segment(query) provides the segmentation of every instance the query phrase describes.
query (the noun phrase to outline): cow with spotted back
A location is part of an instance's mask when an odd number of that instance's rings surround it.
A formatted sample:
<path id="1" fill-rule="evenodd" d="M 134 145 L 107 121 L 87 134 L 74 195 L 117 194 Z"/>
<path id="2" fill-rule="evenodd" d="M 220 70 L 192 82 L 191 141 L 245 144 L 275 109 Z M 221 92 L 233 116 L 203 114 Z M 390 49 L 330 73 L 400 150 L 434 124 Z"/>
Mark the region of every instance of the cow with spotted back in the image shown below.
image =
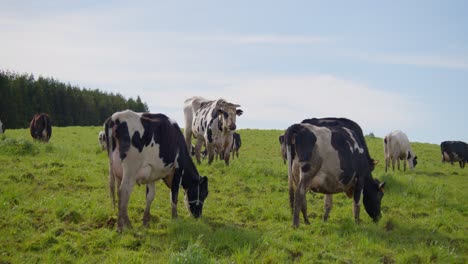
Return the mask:
<path id="1" fill-rule="evenodd" d="M 179 188 L 183 187 L 186 205 L 192 215 L 196 218 L 201 217 L 204 202 L 208 194 L 208 180 L 206 176 L 200 176 L 190 156 L 181 130 L 176 122 L 162 114 L 136 113 L 127 109 L 126 111 L 114 113 L 106 122 L 105 127 L 109 160 L 109 185 L 113 202 L 115 203 L 114 193 L 116 184 L 118 188 L 118 231 L 122 230 L 124 226 L 131 227 L 127 209 L 130 195 L 135 184 L 146 184 L 146 206 L 143 218 L 143 225 L 148 226 L 150 218 L 150 207 L 155 195 L 155 181 L 162 179 L 171 190 L 172 218 L 177 217 L 177 205 Z"/>
<path id="2" fill-rule="evenodd" d="M 186 100 L 184 105 L 185 127 L 185 140 L 187 146 L 191 146 L 191 141 L 192 135 L 196 140 L 195 151 L 196 161 L 200 164 L 201 160 L 200 149 L 205 143 L 208 156 L 208 164 L 212 163 L 216 152 L 221 154 L 227 166 L 229 164 L 230 153 L 233 139 L 233 134 L 236 129 L 236 116 L 239 116 L 244 112 L 240 109 L 236 109 L 241 105 L 230 103 L 223 99 L 213 100 L 208 100 L 201 97 L 193 97 Z"/>
<path id="3" fill-rule="evenodd" d="M 367 147 L 360 139 L 364 136 L 358 134 L 360 130 L 356 131 L 346 127 L 338 126 L 317 126 L 305 123 L 291 125 L 286 131 L 283 138 L 285 144 L 288 167 L 288 176 L 290 195 L 290 204 L 293 214 L 293 227 L 299 227 L 299 215 L 302 211 L 305 223 L 309 223 L 307 215 L 307 205 L 305 195 L 308 190 L 325 194 L 324 220 L 328 219 L 332 206 L 332 194 L 343 192 L 353 199 L 353 209 L 355 221 L 359 224 L 360 204 L 360 198 L 362 193 L 365 210 L 376 223 L 381 216 L 381 200 L 383 196 L 383 188 L 385 183 L 381 183 L 371 177 L 372 167 L 368 158 Z"/>
<path id="4" fill-rule="evenodd" d="M 30 123 L 30 133 L 33 139 L 40 140 L 38 141 L 48 142 L 50 139 L 52 132 L 52 130 L 50 118 L 47 114 L 43 113 L 39 114 L 35 114 L 33 118 Z"/>
<path id="5" fill-rule="evenodd" d="M 345 118 L 326 117 L 324 118 L 316 118 L 304 119 L 301 123 L 309 124 L 321 127 L 344 127 L 349 129 L 355 131 L 357 138 L 356 139 L 364 148 L 364 153 L 369 164 L 371 171 L 375 170 L 375 166 L 379 161 L 374 159 L 370 157 L 369 151 L 361 128 L 357 123 L 349 119 Z M 284 163 L 286 163 L 286 149 L 284 139 L 284 134 L 279 136 L 279 141 L 281 148 L 281 152 Z"/>

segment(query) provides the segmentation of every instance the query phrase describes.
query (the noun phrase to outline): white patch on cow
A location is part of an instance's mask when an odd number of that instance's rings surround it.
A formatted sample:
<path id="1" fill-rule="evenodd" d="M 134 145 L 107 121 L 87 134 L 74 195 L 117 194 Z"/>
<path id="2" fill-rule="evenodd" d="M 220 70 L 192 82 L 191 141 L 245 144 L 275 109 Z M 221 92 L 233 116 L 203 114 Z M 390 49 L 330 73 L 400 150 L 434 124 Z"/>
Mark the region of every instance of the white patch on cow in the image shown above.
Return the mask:
<path id="1" fill-rule="evenodd" d="M 159 157 L 160 149 L 160 145 L 155 143 L 153 139 L 148 146 L 143 147 L 142 152 L 138 154 L 138 149 L 132 146 L 130 150 L 136 152 L 135 155 L 130 155 L 134 153 L 128 153 L 128 157 L 122 162 L 140 162 L 141 164 L 135 176 L 135 179 L 138 184 L 144 184 L 158 180 L 164 178 L 170 174 L 175 168 L 173 163 L 165 165 L 163 160 Z M 139 160 L 130 160 L 134 157 Z"/>
<path id="2" fill-rule="evenodd" d="M 353 135 L 353 134 L 350 129 L 343 127 L 343 128 L 350 136 L 354 143 L 354 146 L 352 146 L 350 142 L 348 142 L 349 146 L 350 144 L 351 152 L 354 152 L 354 150 L 358 150 L 360 154 L 362 154 L 364 153 L 364 149 L 359 147 L 358 143 L 357 142 L 357 141 Z"/>
<path id="3" fill-rule="evenodd" d="M 3 134 L 4 130 L 3 129 L 3 125 L 0 119 L 0 134 Z"/>
<path id="4" fill-rule="evenodd" d="M 142 113 L 137 113 L 130 110 L 124 110 L 126 111 L 118 112 L 114 113 L 111 118 L 114 122 L 115 122 L 118 118 L 121 123 L 126 122 L 129 130 L 129 134 L 131 138 L 135 131 L 139 131 L 141 137 L 142 134 L 143 136 L 144 128 L 141 122 L 141 117 Z"/>

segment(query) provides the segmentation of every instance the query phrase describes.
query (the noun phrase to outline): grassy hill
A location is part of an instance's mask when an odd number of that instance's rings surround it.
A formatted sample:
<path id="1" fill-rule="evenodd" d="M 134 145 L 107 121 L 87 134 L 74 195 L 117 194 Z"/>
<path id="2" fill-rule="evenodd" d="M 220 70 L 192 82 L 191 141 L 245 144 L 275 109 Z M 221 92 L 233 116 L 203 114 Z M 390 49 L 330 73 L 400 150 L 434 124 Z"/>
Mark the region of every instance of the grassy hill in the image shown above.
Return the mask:
<path id="1" fill-rule="evenodd" d="M 418 157 L 418 165 L 414 171 L 384 173 L 383 143 L 381 138 L 367 138 L 372 157 L 380 160 L 373 176 L 387 182 L 383 202 L 383 219 L 375 225 L 365 212 L 361 212 L 362 224 L 356 225 L 353 220 L 352 201 L 343 194 L 335 195 L 329 222 L 323 222 L 323 194 L 307 193 L 307 199 L 311 225 L 304 225 L 303 221 L 298 229 L 292 229 L 292 218 L 288 204 L 287 169 L 280 156 L 278 138 L 282 130 L 240 130 L 243 144 L 238 158 L 227 168 L 221 160 L 208 167 L 205 163 L 198 167 L 201 174 L 209 177 L 209 195 L 205 203 L 204 214 L 200 221 L 191 218 L 183 203 L 179 202 L 179 218 L 172 221 L 168 189 L 161 181 L 157 184 L 150 228 L 144 228 L 141 221 L 145 204 L 145 186 L 136 186 L 130 200 L 129 215 L 134 227 L 118 235 L 115 224 L 117 211 L 112 208 L 107 185 L 107 157 L 97 144 L 97 134 L 101 127 L 54 127 L 51 142 L 47 144 L 32 142 L 27 129 L 7 130 L 6 135 L 0 137 L 0 263 L 168 263 L 283 263 L 287 262 L 322 263 L 468 263 L 468 170 L 442 163 L 438 145 L 414 143 L 413 148 Z"/>

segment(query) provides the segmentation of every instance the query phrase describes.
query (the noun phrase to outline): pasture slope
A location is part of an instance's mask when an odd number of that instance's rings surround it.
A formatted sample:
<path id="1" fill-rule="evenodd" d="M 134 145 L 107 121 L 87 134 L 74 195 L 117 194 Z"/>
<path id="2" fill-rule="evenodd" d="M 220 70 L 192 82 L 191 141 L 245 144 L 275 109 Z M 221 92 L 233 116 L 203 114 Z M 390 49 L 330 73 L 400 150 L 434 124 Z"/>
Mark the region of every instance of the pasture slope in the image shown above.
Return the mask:
<path id="1" fill-rule="evenodd" d="M 287 194 L 287 168 L 280 157 L 278 140 L 281 130 L 240 130 L 243 142 L 239 159 L 235 159 L 228 168 L 219 160 L 209 167 L 205 162 L 198 167 L 202 175 L 208 175 L 210 193 L 206 201 L 203 217 L 199 220 L 191 218 L 183 203 L 179 202 L 179 219 L 171 220 L 169 190 L 161 181 L 157 185 L 156 198 L 153 204 L 150 228 L 143 228 L 141 221 L 144 209 L 145 186 L 136 186 L 130 200 L 129 213 L 134 228 L 118 235 L 115 224 L 117 210 L 112 209 L 107 186 L 107 157 L 97 144 L 98 127 L 54 127 L 50 144 L 32 142 L 27 129 L 7 130 L 0 140 L 0 263 L 286 263 L 290 262 L 309 263 L 468 263 L 468 235 L 468 170 L 442 163 L 438 145 L 413 143 L 419 162 L 415 171 L 384 173 L 383 146 L 381 138 L 367 138 L 372 156 L 380 160 L 373 176 L 387 182 L 383 204 L 383 219 L 375 225 L 363 210 L 361 214 L 362 224 L 355 225 L 352 215 L 352 202 L 343 194 L 336 195 L 329 222 L 323 223 L 323 194 L 307 194 L 311 226 L 302 224 L 297 230 L 293 229 Z"/>

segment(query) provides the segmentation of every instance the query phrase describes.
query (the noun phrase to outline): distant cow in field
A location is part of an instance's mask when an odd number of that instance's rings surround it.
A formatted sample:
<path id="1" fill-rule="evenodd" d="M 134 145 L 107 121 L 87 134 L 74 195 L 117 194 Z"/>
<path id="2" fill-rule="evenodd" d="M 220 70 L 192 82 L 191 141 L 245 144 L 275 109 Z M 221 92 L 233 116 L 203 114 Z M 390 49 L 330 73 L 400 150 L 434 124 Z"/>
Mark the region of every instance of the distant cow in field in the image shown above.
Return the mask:
<path id="1" fill-rule="evenodd" d="M 212 164 L 216 151 L 224 158 L 226 165 L 229 165 L 230 152 L 233 139 L 233 134 L 236 129 L 236 116 L 239 116 L 244 112 L 240 109 L 236 109 L 241 105 L 230 103 L 223 99 L 213 100 L 208 100 L 201 97 L 193 97 L 186 100 L 184 105 L 185 127 L 185 137 L 186 145 L 190 147 L 192 135 L 196 139 L 195 154 L 197 162 L 200 163 L 200 150 L 204 143 L 208 154 L 208 164 Z"/>
<path id="2" fill-rule="evenodd" d="M 460 141 L 445 141 L 440 144 L 442 157 L 442 162 L 449 162 L 453 165 L 454 161 L 458 161 L 461 169 L 465 167 L 465 163 L 468 162 L 468 144 L 464 142 Z"/>
<path id="3" fill-rule="evenodd" d="M 328 219 L 332 206 L 332 194 L 343 192 L 353 199 L 353 209 L 355 221 L 359 224 L 360 198 L 362 193 L 365 210 L 376 223 L 381 216 L 381 200 L 383 196 L 383 188 L 385 183 L 381 183 L 371 175 L 372 167 L 374 163 L 370 164 L 366 143 L 358 139 L 364 139 L 360 128 L 355 130 L 342 126 L 317 126 L 305 123 L 291 125 L 286 131 L 283 138 L 285 144 L 288 167 L 288 173 L 290 206 L 293 212 L 293 227 L 299 227 L 299 215 L 302 211 L 305 223 L 309 223 L 307 212 L 306 192 L 310 190 L 325 194 L 324 220 Z"/>
<path id="4" fill-rule="evenodd" d="M 392 170 L 395 171 L 395 160 L 398 165 L 398 170 L 400 170 L 400 160 L 403 160 L 404 171 L 406 171 L 406 163 L 408 163 L 410 169 L 414 169 L 417 164 L 417 157 L 414 153 L 412 149 L 408 138 L 404 132 L 398 131 L 393 131 L 384 137 L 384 142 L 385 166 L 385 171 L 386 173 L 391 161 L 392 165 Z"/>
<path id="5" fill-rule="evenodd" d="M 0 134 L 3 134 L 5 130 L 4 131 L 3 125 L 0 119 Z"/>
<path id="6" fill-rule="evenodd" d="M 305 119 L 300 123 L 309 124 L 321 127 L 344 127 L 356 132 L 357 138 L 358 143 L 364 147 L 365 152 L 364 153 L 369 164 L 371 171 L 373 171 L 376 164 L 380 161 L 371 158 L 367 146 L 362 130 L 359 125 L 350 119 L 344 118 L 327 117 L 325 118 L 315 118 Z M 284 139 L 284 134 L 279 136 L 279 140 L 281 148 L 281 152 L 282 156 L 284 162 L 286 162 L 287 157 L 286 156 L 286 149 Z"/>
<path id="7" fill-rule="evenodd" d="M 242 144 L 240 134 L 239 134 L 235 132 L 233 134 L 233 141 L 231 149 L 232 155 L 233 160 L 234 158 L 234 156 L 239 157 L 239 150 Z"/>
<path id="8" fill-rule="evenodd" d="M 39 140 L 44 142 L 48 142 L 50 139 L 52 132 L 51 122 L 49 117 L 47 114 L 43 113 L 41 114 L 35 114 L 33 118 L 30 123 L 30 133 L 33 138 L 34 139 Z"/>
<path id="9" fill-rule="evenodd" d="M 105 150 L 107 148 L 106 143 L 107 139 L 106 141 L 106 136 L 104 131 L 99 131 L 98 138 L 99 145 L 101 146 L 102 150 Z"/>
<path id="10" fill-rule="evenodd" d="M 118 203 L 119 212 L 118 217 L 118 231 L 122 230 L 124 226 L 131 227 L 127 211 L 128 202 L 134 185 L 146 184 L 146 206 L 143 218 L 143 225 L 148 226 L 150 218 L 150 207 L 155 195 L 155 181 L 162 179 L 171 190 L 172 218 L 177 217 L 178 192 L 180 187 L 184 188 L 185 203 L 191 214 L 196 218 L 201 217 L 204 202 L 208 194 L 208 177 L 200 176 L 190 156 L 181 130 L 175 121 L 162 114 L 137 113 L 128 110 L 121 112 L 114 113 L 104 126 L 107 140 L 107 148 L 109 159 L 109 184 L 112 198 L 114 202 L 115 180 L 117 180 L 119 202 Z"/>

